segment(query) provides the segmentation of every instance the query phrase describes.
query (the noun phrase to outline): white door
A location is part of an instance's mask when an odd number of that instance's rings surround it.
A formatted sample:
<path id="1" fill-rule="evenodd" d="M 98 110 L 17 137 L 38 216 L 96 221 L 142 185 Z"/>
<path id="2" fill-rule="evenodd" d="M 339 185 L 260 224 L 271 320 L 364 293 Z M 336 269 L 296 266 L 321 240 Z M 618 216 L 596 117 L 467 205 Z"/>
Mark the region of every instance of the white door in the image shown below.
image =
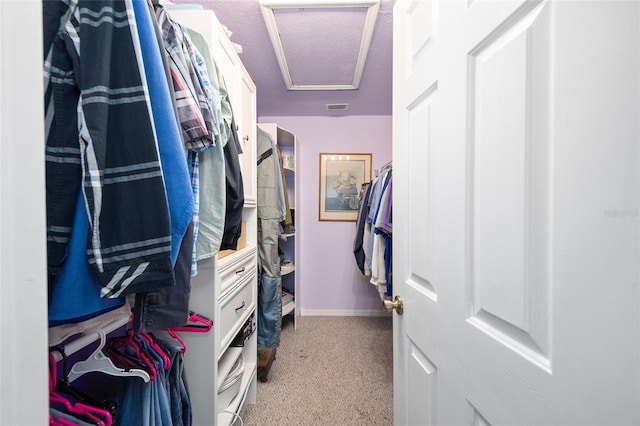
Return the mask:
<path id="1" fill-rule="evenodd" d="M 640 424 L 640 293 L 639 288 L 640 196 L 640 1 L 411 1 L 397 0 L 394 11 L 394 293 L 404 298 L 404 314 L 394 313 L 395 425 L 452 424 L 562 424 Z"/>

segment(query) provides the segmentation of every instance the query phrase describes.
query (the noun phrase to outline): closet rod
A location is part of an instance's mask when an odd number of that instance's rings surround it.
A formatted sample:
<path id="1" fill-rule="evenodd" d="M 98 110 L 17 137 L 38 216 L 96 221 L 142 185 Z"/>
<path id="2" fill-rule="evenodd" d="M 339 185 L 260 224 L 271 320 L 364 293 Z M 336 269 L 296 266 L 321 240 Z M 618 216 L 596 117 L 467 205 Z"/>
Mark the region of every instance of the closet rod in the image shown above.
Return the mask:
<path id="1" fill-rule="evenodd" d="M 71 355 L 100 339 L 100 335 L 96 330 L 94 332 L 84 335 L 63 346 L 65 353 L 67 357 Z M 106 334 L 108 334 L 129 323 L 130 319 L 129 317 L 123 318 L 114 321 L 101 328 Z M 57 351 L 52 351 L 57 362 L 58 361 L 62 360 L 62 354 Z"/>

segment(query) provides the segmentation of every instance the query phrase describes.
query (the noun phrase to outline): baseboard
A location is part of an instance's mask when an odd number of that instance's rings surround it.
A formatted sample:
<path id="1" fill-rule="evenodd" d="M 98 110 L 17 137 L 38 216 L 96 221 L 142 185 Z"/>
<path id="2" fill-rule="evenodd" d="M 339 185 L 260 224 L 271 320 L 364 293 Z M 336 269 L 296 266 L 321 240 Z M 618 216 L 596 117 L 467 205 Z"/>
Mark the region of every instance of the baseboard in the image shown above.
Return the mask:
<path id="1" fill-rule="evenodd" d="M 392 313 L 385 313 L 381 307 L 381 309 L 367 310 L 325 310 L 305 309 L 301 309 L 300 312 L 301 316 L 362 316 L 369 317 L 386 316 L 390 316 Z"/>

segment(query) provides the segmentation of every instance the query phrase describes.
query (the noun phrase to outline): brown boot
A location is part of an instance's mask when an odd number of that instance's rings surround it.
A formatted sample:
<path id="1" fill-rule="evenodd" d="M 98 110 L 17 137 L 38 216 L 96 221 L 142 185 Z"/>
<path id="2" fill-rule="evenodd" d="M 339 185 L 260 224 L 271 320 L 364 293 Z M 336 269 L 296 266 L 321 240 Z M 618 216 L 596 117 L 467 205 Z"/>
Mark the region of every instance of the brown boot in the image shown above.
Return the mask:
<path id="1" fill-rule="evenodd" d="M 257 363 L 257 377 L 262 383 L 267 382 L 267 377 L 274 359 L 275 361 L 276 349 L 274 348 L 260 347 L 258 348 Z"/>

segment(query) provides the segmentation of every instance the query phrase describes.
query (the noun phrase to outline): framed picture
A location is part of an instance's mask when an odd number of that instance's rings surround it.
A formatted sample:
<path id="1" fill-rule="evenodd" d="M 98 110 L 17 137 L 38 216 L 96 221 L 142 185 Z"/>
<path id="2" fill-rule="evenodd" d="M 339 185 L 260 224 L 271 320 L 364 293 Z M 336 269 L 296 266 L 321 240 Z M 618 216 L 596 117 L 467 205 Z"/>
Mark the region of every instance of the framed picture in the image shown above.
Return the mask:
<path id="1" fill-rule="evenodd" d="M 319 191 L 319 221 L 356 221 L 359 205 L 359 192 L 362 184 L 371 180 L 371 154 L 335 153 L 320 153 Z"/>

